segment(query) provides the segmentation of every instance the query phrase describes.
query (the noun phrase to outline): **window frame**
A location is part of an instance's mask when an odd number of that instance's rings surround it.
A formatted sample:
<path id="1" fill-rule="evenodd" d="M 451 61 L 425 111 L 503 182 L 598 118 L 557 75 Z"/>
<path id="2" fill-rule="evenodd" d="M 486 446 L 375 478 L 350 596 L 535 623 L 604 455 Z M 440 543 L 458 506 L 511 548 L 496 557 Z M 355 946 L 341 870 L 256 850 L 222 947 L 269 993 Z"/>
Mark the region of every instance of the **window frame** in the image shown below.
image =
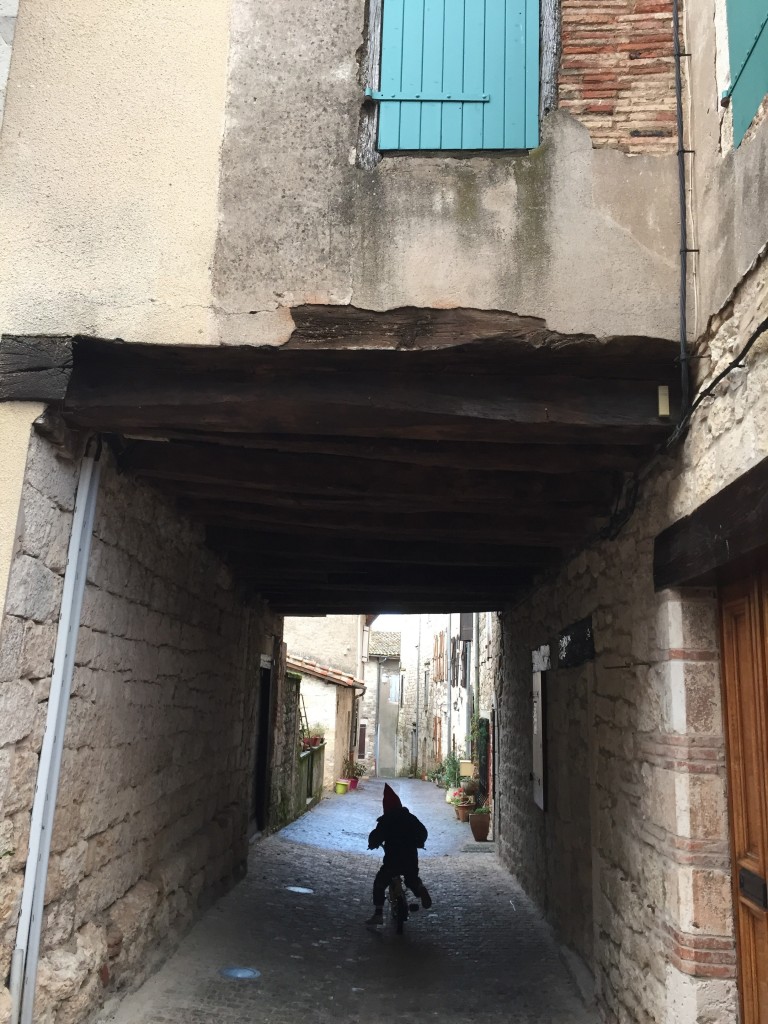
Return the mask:
<path id="1" fill-rule="evenodd" d="M 388 0 L 369 0 L 368 6 L 366 59 L 364 71 L 365 93 L 356 160 L 357 165 L 369 170 L 386 155 L 426 155 L 433 154 L 461 156 L 528 152 L 540 145 L 541 122 L 543 115 L 556 107 L 560 36 L 559 0 L 526 0 L 526 13 L 535 7 L 535 14 L 525 26 L 523 35 L 526 50 L 525 71 L 526 88 L 530 88 L 533 80 L 535 96 L 532 100 L 524 102 L 523 115 L 527 125 L 523 146 L 489 146 L 397 148 L 379 148 L 379 142 L 384 4 Z M 536 66 L 534 71 L 528 72 L 533 59 Z M 537 47 L 533 46 L 534 24 Z"/>

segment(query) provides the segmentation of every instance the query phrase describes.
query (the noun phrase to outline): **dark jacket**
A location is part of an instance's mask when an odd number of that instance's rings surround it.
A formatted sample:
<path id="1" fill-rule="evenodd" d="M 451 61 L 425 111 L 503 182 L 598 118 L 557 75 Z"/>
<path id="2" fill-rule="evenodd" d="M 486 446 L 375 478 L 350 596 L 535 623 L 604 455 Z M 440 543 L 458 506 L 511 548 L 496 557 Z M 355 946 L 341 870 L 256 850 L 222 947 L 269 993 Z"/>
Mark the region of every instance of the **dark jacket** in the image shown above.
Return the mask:
<path id="1" fill-rule="evenodd" d="M 400 865 L 404 868 L 418 861 L 417 849 L 424 848 L 428 835 L 428 831 L 421 821 L 406 808 L 402 807 L 388 812 L 378 818 L 376 826 L 369 835 L 368 844 L 369 850 L 383 846 L 385 851 L 384 864 L 395 866 Z"/>

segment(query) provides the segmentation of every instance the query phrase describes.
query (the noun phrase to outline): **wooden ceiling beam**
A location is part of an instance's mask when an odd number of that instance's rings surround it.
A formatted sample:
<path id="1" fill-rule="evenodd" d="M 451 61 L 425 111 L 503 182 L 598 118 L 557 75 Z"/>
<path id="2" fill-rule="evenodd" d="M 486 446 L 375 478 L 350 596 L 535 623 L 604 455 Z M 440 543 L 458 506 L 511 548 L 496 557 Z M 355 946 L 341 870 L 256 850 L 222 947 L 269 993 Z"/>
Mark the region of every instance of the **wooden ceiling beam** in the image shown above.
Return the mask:
<path id="1" fill-rule="evenodd" d="M 378 564 L 411 564 L 503 567 L 523 565 L 550 566 L 560 561 L 560 550 L 557 546 L 484 542 L 482 533 L 465 543 L 436 544 L 372 536 L 335 538 L 328 536 L 319 537 L 312 534 L 291 534 L 255 531 L 247 528 L 208 526 L 207 539 L 211 548 L 247 564 L 257 564 L 263 558 L 292 559 L 307 564 L 325 561 L 334 566 L 363 564 L 374 561 Z"/>
<path id="2" fill-rule="evenodd" d="M 241 493 L 245 497 L 266 491 L 274 491 L 281 495 L 347 496 L 357 502 L 369 496 L 377 501 L 402 498 L 452 502 L 457 499 L 480 503 L 487 500 L 504 500 L 523 505 L 537 503 L 581 503 L 597 508 L 613 502 L 621 473 L 578 472 L 556 475 L 538 473 L 456 470 L 449 474 L 442 469 L 395 463 L 379 463 L 350 456 L 346 457 L 265 452 L 230 447 L 184 443 L 157 443 L 141 441 L 132 443 L 120 457 L 121 468 L 138 476 L 163 482 L 176 482 L 183 486 L 210 485 L 236 496 Z"/>
<path id="3" fill-rule="evenodd" d="M 506 589 L 520 579 L 529 579 L 535 567 L 518 566 L 501 569 L 477 567 L 395 566 L 372 563 L 360 571 L 318 570 L 314 563 L 303 567 L 296 562 L 282 567 L 277 564 L 269 566 L 239 567 L 238 578 L 264 587 L 294 585 L 297 580 L 303 580 L 310 586 L 315 585 L 332 588 L 366 589 L 378 586 L 393 588 L 407 586 L 438 588 L 447 586 L 470 590 L 493 588 Z"/>
<path id="4" fill-rule="evenodd" d="M 514 444 L 461 442 L 439 442 L 351 437 L 347 438 L 301 435 L 209 433 L 186 430 L 153 431 L 145 428 L 131 436 L 135 440 L 173 441 L 300 455 L 325 456 L 455 470 L 494 471 L 509 473 L 566 474 L 601 471 L 632 472 L 651 452 L 652 448 L 603 444 Z"/>
<path id="5" fill-rule="evenodd" d="M 449 508 L 442 512 L 387 513 L 382 515 L 370 514 L 357 516 L 350 514 L 322 517 L 311 511 L 276 509 L 254 504 L 223 503 L 219 500 L 191 499 L 179 500 L 179 510 L 193 518 L 218 526 L 248 526 L 254 530 L 310 536 L 373 537 L 396 540 L 403 539 L 430 542 L 470 543 L 480 537 L 484 543 L 500 542 L 507 545 L 512 537 L 520 544 L 551 546 L 566 546 L 600 526 L 601 520 L 596 517 L 575 516 L 571 511 L 539 510 L 530 513 L 513 510 L 509 514 L 453 513 Z"/>
<path id="6" fill-rule="evenodd" d="M 84 340 L 75 344 L 74 365 L 64 403 L 64 415 L 74 426 L 127 435 L 142 429 L 238 433 L 383 438 L 404 440 L 525 443 L 580 443 L 648 445 L 665 438 L 671 423 L 658 415 L 657 385 L 670 386 L 674 398 L 677 383 L 672 362 L 663 373 L 640 379 L 605 374 L 610 361 L 596 352 L 580 361 L 578 375 L 560 365 L 557 350 L 513 355 L 497 348 L 487 359 L 456 363 L 447 352 L 330 352 L 123 345 Z"/>
<path id="7" fill-rule="evenodd" d="M 519 599 L 522 590 L 512 590 L 503 597 L 492 595 L 461 595 L 441 593 L 426 597 L 409 595 L 406 591 L 396 595 L 382 595 L 377 592 L 352 594 L 347 596 L 295 594 L 291 597 L 279 597 L 270 602 L 274 610 L 284 615 L 311 616 L 330 614 L 376 614 L 393 613 L 414 614 L 422 612 L 431 613 L 485 611 L 498 610 Z M 254 599 L 262 596 L 251 590 L 250 595 Z"/>

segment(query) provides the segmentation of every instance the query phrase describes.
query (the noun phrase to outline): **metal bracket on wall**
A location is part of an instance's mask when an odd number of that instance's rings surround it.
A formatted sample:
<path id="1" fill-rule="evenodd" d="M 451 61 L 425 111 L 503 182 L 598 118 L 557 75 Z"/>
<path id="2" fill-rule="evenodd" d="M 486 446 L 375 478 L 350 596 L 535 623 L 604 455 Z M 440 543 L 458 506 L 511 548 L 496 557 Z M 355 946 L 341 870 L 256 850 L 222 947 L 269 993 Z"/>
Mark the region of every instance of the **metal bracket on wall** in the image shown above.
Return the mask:
<path id="1" fill-rule="evenodd" d="M 375 91 L 370 88 L 365 88 L 365 97 L 378 102 L 385 101 L 408 102 L 474 102 L 481 103 L 490 102 L 490 94 L 475 95 L 469 94 L 443 94 L 421 93 L 417 94 L 407 93 L 385 93 L 381 91 Z"/>

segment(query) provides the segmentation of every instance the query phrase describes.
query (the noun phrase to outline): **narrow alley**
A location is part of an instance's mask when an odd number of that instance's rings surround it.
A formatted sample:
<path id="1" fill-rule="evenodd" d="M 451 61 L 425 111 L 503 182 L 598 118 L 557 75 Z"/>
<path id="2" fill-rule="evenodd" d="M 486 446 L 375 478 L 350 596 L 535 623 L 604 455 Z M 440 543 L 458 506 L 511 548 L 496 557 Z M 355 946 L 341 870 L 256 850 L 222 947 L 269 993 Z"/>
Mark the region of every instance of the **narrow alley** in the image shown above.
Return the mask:
<path id="1" fill-rule="evenodd" d="M 467 826 L 458 823 L 442 789 L 428 783 L 398 778 L 393 784 L 406 805 L 424 821 L 431 833 L 420 867 L 434 899 L 432 910 L 413 914 L 400 938 L 389 925 L 381 935 L 369 932 L 362 923 L 370 911 L 370 886 L 381 852 L 365 850 L 367 835 L 380 812 L 383 781 L 369 780 L 355 793 L 330 798 L 282 832 L 252 845 L 249 876 L 204 915 L 171 959 L 137 991 L 101 1015 L 102 1024 L 287 1024 L 303 1018 L 316 1024 L 397 1021 L 423 1023 L 429 1019 L 490 1024 L 591 1024 L 596 1018 L 583 1001 L 546 924 L 510 876 L 498 864 L 491 844 L 475 843 Z M 220 972 L 229 967 L 253 968 L 261 973 L 256 980 L 227 980 Z"/>

